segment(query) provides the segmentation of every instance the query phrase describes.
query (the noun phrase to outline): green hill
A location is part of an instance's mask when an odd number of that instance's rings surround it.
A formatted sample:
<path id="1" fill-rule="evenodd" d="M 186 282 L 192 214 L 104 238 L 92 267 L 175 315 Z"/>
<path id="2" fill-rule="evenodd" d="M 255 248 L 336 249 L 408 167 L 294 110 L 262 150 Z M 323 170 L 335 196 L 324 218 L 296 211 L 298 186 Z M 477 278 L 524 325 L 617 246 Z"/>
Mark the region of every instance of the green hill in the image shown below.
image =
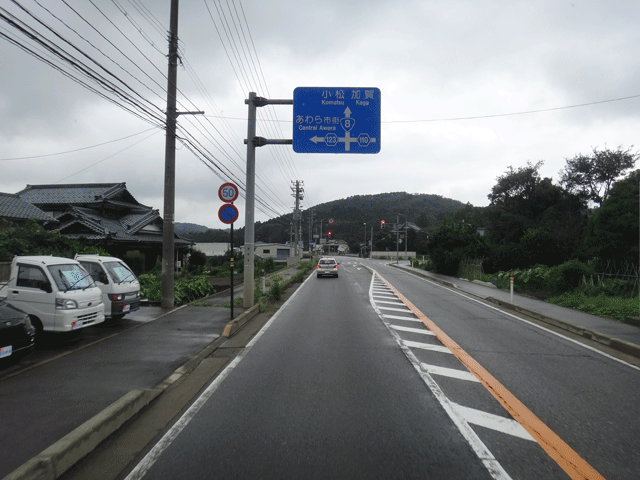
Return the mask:
<path id="1" fill-rule="evenodd" d="M 308 239 L 309 229 L 309 219 L 313 217 L 313 233 L 319 233 L 321 221 L 323 234 L 327 233 L 329 217 L 335 220 L 331 228 L 333 238 L 344 240 L 350 243 L 362 241 L 364 234 L 364 222 L 370 229 L 379 230 L 381 220 L 385 220 L 389 228 L 396 220 L 396 214 L 404 215 L 408 221 L 416 224 L 422 228 L 432 226 L 441 218 L 464 207 L 462 202 L 437 195 L 427 194 L 411 194 L 404 192 L 395 192 L 373 195 L 358 195 L 313 206 L 302 211 L 302 230 L 305 244 Z M 255 238 L 257 242 L 282 243 L 290 240 L 292 213 L 263 222 L 255 222 Z M 199 228 L 181 229 L 182 235 L 197 242 L 223 242 L 229 240 L 229 230 Z M 244 228 L 239 228 L 234 235 L 234 242 L 240 246 L 244 241 Z M 404 217 L 400 216 L 400 222 L 404 221 Z"/>

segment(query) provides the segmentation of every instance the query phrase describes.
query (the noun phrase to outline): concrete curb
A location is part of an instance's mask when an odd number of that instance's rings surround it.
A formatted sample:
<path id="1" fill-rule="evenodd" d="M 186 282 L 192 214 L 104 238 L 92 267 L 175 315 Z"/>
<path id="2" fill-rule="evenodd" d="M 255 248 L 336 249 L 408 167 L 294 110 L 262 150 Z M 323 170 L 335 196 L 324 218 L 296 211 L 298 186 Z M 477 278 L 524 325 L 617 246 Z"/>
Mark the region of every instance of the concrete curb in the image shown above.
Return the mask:
<path id="1" fill-rule="evenodd" d="M 8 475 L 4 480 L 30 480 L 34 479 L 43 480 L 52 480 L 59 477 L 74 464 L 90 452 L 100 443 L 119 428 L 128 420 L 147 405 L 161 393 L 161 389 L 144 389 L 131 391 L 36 456 Z"/>
<path id="2" fill-rule="evenodd" d="M 554 318 L 492 297 L 487 297 L 485 300 L 509 310 L 515 311 L 526 315 L 546 323 L 581 336 L 588 339 L 592 340 L 621 352 L 640 358 L 640 346 L 582 327 L 574 325 L 565 321 Z M 450 287 L 458 289 L 455 284 L 419 272 L 415 272 L 395 265 L 391 265 L 404 271 Z"/>
<path id="3" fill-rule="evenodd" d="M 261 305 L 257 304 L 247 310 L 227 324 L 224 329 L 222 333 L 221 337 L 228 338 L 234 335 L 249 321 L 257 315 L 260 311 L 260 306 Z"/>
<path id="4" fill-rule="evenodd" d="M 235 334 L 260 312 L 260 305 L 256 304 L 227 324 L 221 336 L 216 339 L 152 389 L 140 389 L 132 390 L 33 458 L 29 460 L 1 480 L 54 480 L 58 478 L 117 430 L 125 423 L 140 412 L 175 382 L 195 369 L 203 360 L 209 356 L 223 343 Z M 282 283 L 282 289 L 288 288 L 294 278 L 290 278 Z"/>

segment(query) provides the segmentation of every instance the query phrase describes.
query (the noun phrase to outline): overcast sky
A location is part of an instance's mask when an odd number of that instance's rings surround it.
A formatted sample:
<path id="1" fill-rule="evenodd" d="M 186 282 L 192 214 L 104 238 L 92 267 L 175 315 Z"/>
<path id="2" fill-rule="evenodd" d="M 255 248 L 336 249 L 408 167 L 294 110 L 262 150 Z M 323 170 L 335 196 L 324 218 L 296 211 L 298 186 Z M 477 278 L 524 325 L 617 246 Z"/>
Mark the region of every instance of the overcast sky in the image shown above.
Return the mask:
<path id="1" fill-rule="evenodd" d="M 244 102 L 250 90 L 272 99 L 292 99 L 296 86 L 378 87 L 382 97 L 381 152 L 373 155 L 298 154 L 289 146 L 265 146 L 257 149 L 257 192 L 262 204 L 255 214 L 259 222 L 292 211 L 292 180 L 304 181 L 303 209 L 350 196 L 402 191 L 435 194 L 484 207 L 495 180 L 511 166 L 516 168 L 543 160 L 541 175 L 557 181 L 567 159 L 595 148 L 640 147 L 640 2 L 625 0 L 428 1 L 334 0 L 317 1 L 183 0 L 180 5 L 179 34 L 182 63 L 178 71 L 179 111 L 205 111 L 205 116 L 180 115 L 178 136 L 191 139 L 198 155 L 177 143 L 175 220 L 220 228 L 218 189 L 224 180 L 245 182 L 247 107 Z M 0 34 L 34 51 L 71 75 L 66 75 L 0 37 L 0 192 L 17 193 L 28 184 L 124 182 L 137 201 L 163 211 L 165 136 L 158 122 L 166 108 L 167 36 L 170 0 L 71 0 L 39 0 L 18 0 L 27 10 L 69 42 L 65 43 L 8 0 L 0 0 L 0 15 L 13 15 L 98 72 L 97 60 L 106 78 L 120 86 L 138 107 L 121 108 L 126 102 L 57 59 L 0 18 Z M 292 106 L 261 108 L 257 134 L 270 138 L 292 138 Z M 244 201 L 236 201 L 241 214 L 237 227 L 244 225 Z M 86 81 L 97 93 L 73 80 Z"/>

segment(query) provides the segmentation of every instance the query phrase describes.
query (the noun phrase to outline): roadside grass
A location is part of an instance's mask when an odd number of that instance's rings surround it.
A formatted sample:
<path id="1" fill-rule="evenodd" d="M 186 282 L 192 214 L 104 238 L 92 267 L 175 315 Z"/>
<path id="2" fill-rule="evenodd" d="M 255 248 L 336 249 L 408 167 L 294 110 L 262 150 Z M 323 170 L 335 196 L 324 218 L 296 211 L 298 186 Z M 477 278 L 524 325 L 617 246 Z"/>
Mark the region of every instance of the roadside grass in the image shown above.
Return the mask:
<path id="1" fill-rule="evenodd" d="M 626 323 L 639 324 L 632 318 L 640 316 L 640 298 L 627 298 L 606 296 L 602 294 L 597 296 L 587 296 L 583 291 L 565 292 L 564 294 L 547 299 L 548 302 L 561 306 L 578 310 L 598 316 L 612 319 Z"/>

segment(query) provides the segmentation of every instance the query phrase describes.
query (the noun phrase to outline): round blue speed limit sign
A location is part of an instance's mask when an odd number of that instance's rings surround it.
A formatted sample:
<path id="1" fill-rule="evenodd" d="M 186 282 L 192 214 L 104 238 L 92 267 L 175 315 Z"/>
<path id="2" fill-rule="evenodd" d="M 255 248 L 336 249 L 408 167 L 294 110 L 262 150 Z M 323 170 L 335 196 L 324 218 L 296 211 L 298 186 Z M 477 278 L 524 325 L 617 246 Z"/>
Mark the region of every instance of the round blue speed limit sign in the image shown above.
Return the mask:
<path id="1" fill-rule="evenodd" d="M 219 189 L 219 197 L 223 202 L 228 203 L 232 203 L 237 199 L 239 195 L 239 191 L 236 185 L 232 183 L 224 183 Z"/>

